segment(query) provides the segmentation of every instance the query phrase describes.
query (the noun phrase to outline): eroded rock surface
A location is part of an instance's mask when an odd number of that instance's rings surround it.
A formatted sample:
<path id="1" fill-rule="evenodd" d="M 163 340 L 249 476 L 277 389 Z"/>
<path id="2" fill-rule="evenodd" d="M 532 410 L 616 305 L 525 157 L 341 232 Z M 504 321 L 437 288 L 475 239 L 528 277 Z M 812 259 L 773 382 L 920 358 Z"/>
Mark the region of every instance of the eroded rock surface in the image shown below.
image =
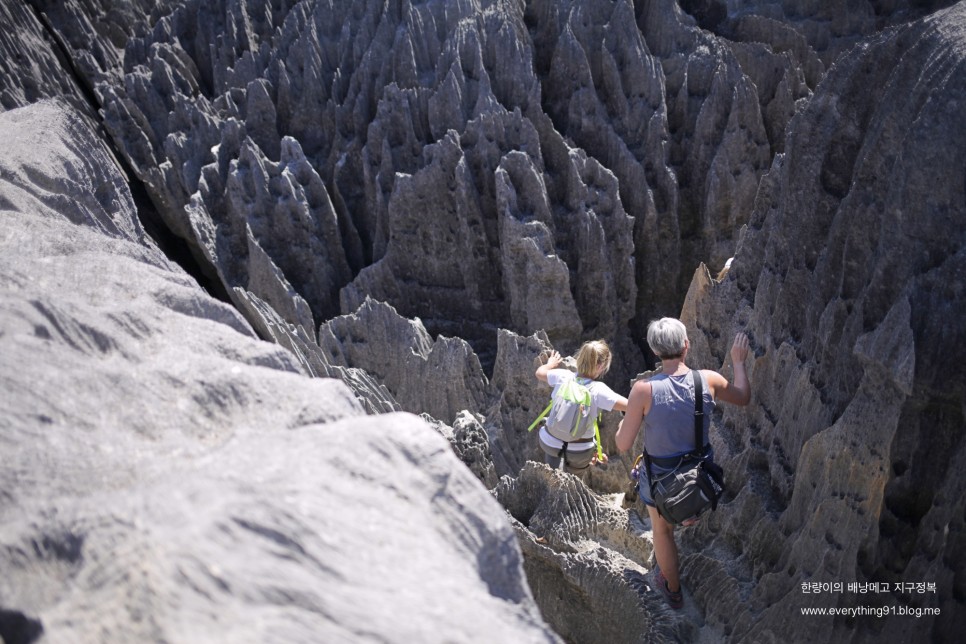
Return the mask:
<path id="1" fill-rule="evenodd" d="M 786 150 L 763 181 L 755 211 L 728 276 L 719 285 L 698 273 L 688 322 L 699 331 L 699 362 L 720 363 L 736 328 L 747 328 L 754 342 L 754 404 L 743 410 L 725 410 L 716 449 L 724 458 L 733 496 L 722 512 L 687 544 L 693 551 L 683 559 L 686 581 L 713 621 L 725 627 L 736 641 L 757 641 L 767 632 L 789 641 L 807 641 L 804 628 L 821 629 L 833 640 L 862 640 L 876 633 L 910 641 L 953 641 L 962 627 L 963 558 L 954 555 L 964 541 L 963 498 L 952 490 L 963 486 L 964 344 L 960 292 L 966 272 L 962 226 L 966 205 L 963 177 L 966 126 L 960 106 L 966 95 L 966 5 L 960 5 L 867 43 L 833 68 L 805 110 L 792 121 Z M 855 607 L 865 605 L 941 609 L 939 617 L 846 620 L 801 616 L 801 606 Z M 891 592 L 871 597 L 857 593 L 803 594 L 802 582 L 883 582 Z M 935 583 L 935 592 L 896 591 L 894 584 Z"/>
<path id="2" fill-rule="evenodd" d="M 117 614 L 84 626 L 122 638 L 187 640 L 180 623 L 201 622 L 214 639 L 256 632 L 187 606 L 171 570 L 203 594 L 223 597 L 240 623 L 271 605 L 303 615 L 312 628 L 336 599 L 312 590 L 321 567 L 342 573 L 348 597 L 369 597 L 342 566 L 319 556 L 342 540 L 377 542 L 375 561 L 415 544 L 317 517 L 348 497 L 380 509 L 386 498 L 450 486 L 473 490 L 453 502 L 486 513 L 476 477 L 510 510 L 538 606 L 556 631 L 574 641 L 596 641 L 600 614 L 628 622 L 606 633 L 613 641 L 806 639 L 818 631 L 835 640 L 954 638 L 962 629 L 962 459 L 961 292 L 963 3 L 910 1 L 706 0 L 445 2 L 33 0 L 3 4 L 0 97 L 4 110 L 59 96 L 81 114 L 62 127 L 73 163 L 35 174 L 1 197 L 3 210 L 60 213 L 31 223 L 28 235 L 4 222 L 5 243 L 20 253 L 41 245 L 43 259 L 18 272 L 6 256 L 3 278 L 17 293 L 63 281 L 68 291 L 10 306 L 4 353 L 17 485 L 0 489 L 7 511 L 15 530 L 4 551 L 15 567 L 16 607 L 0 595 L 0 625 L 31 633 L 69 626 L 64 606 L 77 599 L 86 615 L 136 573 L 142 581 Z M 548 400 L 532 375 L 541 354 L 603 336 L 616 351 L 608 384 L 620 392 L 647 364 L 641 334 L 649 318 L 679 314 L 690 323 L 695 365 L 720 367 L 735 329 L 749 329 L 755 342 L 754 406 L 718 417 L 716 449 L 727 465 L 733 494 L 721 512 L 682 534 L 688 610 L 670 621 L 647 589 L 646 528 L 605 498 L 626 488 L 627 460 L 613 453 L 615 418 L 605 417 L 604 442 L 612 461 L 576 483 L 527 462 L 543 458 L 526 428 Z M 459 533 L 453 567 L 482 542 L 499 544 L 476 562 L 510 577 L 460 576 L 488 615 L 512 606 L 495 639 L 551 639 L 521 589 L 505 528 L 474 516 L 464 531 L 462 510 L 421 507 L 397 523 Z M 935 596 L 881 595 L 879 602 L 936 601 L 942 616 L 922 619 L 798 619 L 801 606 L 826 600 L 799 591 L 806 581 L 936 582 Z M 140 194 L 141 229 L 109 154 L 77 120 L 100 121 Z M 83 499 L 44 496 L 54 478 L 47 467 L 71 477 L 109 472 Z M 209 299 L 148 239 L 160 230 L 182 240 L 178 260 L 223 301 Z M 445 473 L 402 472 L 381 488 L 371 475 L 437 460 Z M 97 365 L 84 393 L 59 402 L 75 371 Z M 289 587 L 259 582 L 281 551 Z M 218 466 L 250 471 L 272 484 L 264 492 Z M 96 568 L 102 548 L 119 543 L 120 566 Z M 110 248 L 73 261 L 71 248 L 94 239 Z M 451 474 L 440 433 L 471 471 Z M 86 442 L 53 431 L 68 416 Z M 153 283 L 161 274 L 154 303 L 129 284 Z M 738 249 L 732 272 L 720 284 L 711 278 Z M 580 610 L 564 611 L 552 598 L 561 588 Z M 364 417 L 401 410 L 427 414 L 427 425 L 406 415 Z M 326 466 L 287 467 L 317 452 Z M 38 346 L 52 345 L 48 361 L 29 364 Z M 85 314 L 84 297 L 114 308 Z M 266 622 L 289 640 L 291 620 Z M 104 411 L 103 390 L 127 401 Z M 863 597 L 842 593 L 836 606 L 850 608 Z M 462 640 L 462 614 L 456 610 L 451 637 Z M 406 640 L 433 639 L 415 623 Z M 219 548 L 245 553 L 223 565 Z M 19 436 L 47 439 L 39 452 Z M 370 636 L 334 629 L 333 638 Z M 158 500 L 171 490 L 181 507 Z M 359 492 L 345 481 L 372 481 Z"/>
<path id="3" fill-rule="evenodd" d="M 700 30 L 672 3 L 500 3 L 367 5 L 306 1 L 261 12 L 233 2 L 165 3 L 152 9 L 105 0 L 102 6 L 55 8 L 38 1 L 38 10 L 61 36 L 102 108 L 105 124 L 136 176 L 143 181 L 166 226 L 186 241 L 205 272 L 219 280 L 240 309 L 238 287 L 263 301 L 296 328 L 353 312 L 368 297 L 391 304 L 404 317 L 420 317 L 429 331 L 469 340 L 487 368 L 493 364 L 498 326 L 526 336 L 543 329 L 554 343 L 570 350 L 588 336 L 609 337 L 620 346 L 623 378 L 639 360 L 628 324 L 656 312 L 673 312 L 695 262 L 711 257 L 719 265 L 734 252 L 733 231 L 748 218 L 755 188 L 797 99 L 806 94 L 790 60 L 760 44 L 743 70 L 728 43 Z M 111 30 L 102 23 L 110 12 L 129 15 L 135 27 Z M 756 93 L 752 82 L 767 78 L 766 96 Z"/>
<path id="4" fill-rule="evenodd" d="M 367 299 L 354 314 L 332 319 L 320 328 L 319 344 L 329 365 L 360 368 L 388 388 L 404 410 L 414 413 L 425 413 L 446 423 L 452 423 L 463 410 L 479 413 L 485 408 L 488 382 L 477 357 L 467 343 L 460 339 L 440 336 L 434 341 L 419 321 L 401 317 L 390 305 Z"/>
<path id="5" fill-rule="evenodd" d="M 57 34 L 48 32 L 29 2 L 4 2 L 0 8 L 0 22 L 4 27 L 5 36 L 0 41 L 0 108 L 7 110 L 26 105 L 44 99 L 59 98 L 70 103 L 93 122 L 94 111 L 84 96 L 82 88 L 63 59 L 58 57 L 59 47 Z"/>
<path id="6" fill-rule="evenodd" d="M 338 379 L 306 377 L 293 352 L 260 340 L 237 310 L 212 298 L 154 245 L 137 220 L 129 191 L 101 142 L 78 114 L 62 103 L 47 102 L 0 114 L 2 234 L 0 238 L 0 431 L 4 452 L 0 471 L 0 637 L 11 641 L 216 641 L 559 641 L 541 619 L 525 579 L 522 553 L 504 511 L 434 429 L 412 414 L 366 415 L 353 392 Z"/>
<path id="7" fill-rule="evenodd" d="M 538 600 L 543 616 L 567 641 L 599 641 L 644 642 L 687 641 L 697 636 L 697 629 L 666 606 L 663 597 L 652 585 L 651 565 L 652 545 L 637 515 L 614 505 L 615 498 L 598 496 L 572 475 L 552 470 L 545 465 L 529 462 L 515 479 L 504 478 L 493 492 L 517 523 L 517 530 L 526 558 L 527 578 Z"/>

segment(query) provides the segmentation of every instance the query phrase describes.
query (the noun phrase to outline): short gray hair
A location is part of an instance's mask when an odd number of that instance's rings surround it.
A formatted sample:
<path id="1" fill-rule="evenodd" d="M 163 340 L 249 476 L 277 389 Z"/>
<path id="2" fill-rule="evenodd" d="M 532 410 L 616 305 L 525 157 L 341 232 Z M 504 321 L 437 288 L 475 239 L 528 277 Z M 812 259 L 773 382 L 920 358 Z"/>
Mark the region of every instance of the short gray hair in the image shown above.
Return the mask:
<path id="1" fill-rule="evenodd" d="M 651 322 L 648 326 L 647 333 L 648 344 L 652 351 L 662 360 L 682 357 L 687 337 L 687 331 L 685 325 L 678 319 L 666 317 Z"/>

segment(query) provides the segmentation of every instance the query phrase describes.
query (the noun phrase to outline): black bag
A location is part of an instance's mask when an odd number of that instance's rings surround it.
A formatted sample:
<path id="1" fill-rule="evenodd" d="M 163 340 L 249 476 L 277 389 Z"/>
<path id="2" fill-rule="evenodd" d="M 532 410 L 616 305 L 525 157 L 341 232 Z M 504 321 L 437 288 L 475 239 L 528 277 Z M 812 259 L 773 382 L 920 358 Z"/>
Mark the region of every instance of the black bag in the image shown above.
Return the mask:
<path id="1" fill-rule="evenodd" d="M 695 518 L 710 507 L 712 511 L 716 510 L 718 502 L 724 491 L 723 469 L 709 458 L 708 450 L 703 444 L 704 413 L 703 408 L 703 378 L 698 370 L 692 370 L 694 383 L 695 403 L 694 421 L 695 435 L 695 451 L 683 456 L 674 470 L 655 480 L 652 474 L 651 459 L 645 449 L 643 453 L 652 499 L 660 515 L 673 526 Z"/>

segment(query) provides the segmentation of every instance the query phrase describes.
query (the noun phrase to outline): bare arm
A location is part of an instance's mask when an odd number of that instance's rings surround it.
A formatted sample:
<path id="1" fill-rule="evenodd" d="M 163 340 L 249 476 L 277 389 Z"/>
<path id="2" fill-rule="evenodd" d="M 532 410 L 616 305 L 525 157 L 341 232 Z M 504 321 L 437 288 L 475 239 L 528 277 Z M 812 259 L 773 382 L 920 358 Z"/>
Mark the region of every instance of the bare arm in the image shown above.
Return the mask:
<path id="1" fill-rule="evenodd" d="M 552 351 L 546 363 L 545 363 L 538 367 L 535 373 L 536 378 L 544 382 L 548 382 L 548 373 L 549 371 L 558 367 L 562 363 L 563 359 L 558 351 Z"/>
<path id="2" fill-rule="evenodd" d="M 714 399 L 745 407 L 750 401 L 751 395 L 751 387 L 744 363 L 749 351 L 749 340 L 746 334 L 738 332 L 731 349 L 731 353 L 734 375 L 733 382 L 729 383 L 725 378 L 716 372 L 707 372 L 706 377 L 710 382 Z"/>
<path id="3" fill-rule="evenodd" d="M 628 399 L 621 396 L 615 403 L 612 409 L 614 411 L 619 411 L 623 412 L 626 411 L 628 403 Z"/>
<path id="4" fill-rule="evenodd" d="M 615 439 L 618 450 L 624 452 L 632 448 L 641 427 L 643 419 L 650 406 L 652 393 L 651 384 L 645 381 L 639 381 L 633 385 L 630 395 L 627 400 L 626 413 L 618 428 Z"/>

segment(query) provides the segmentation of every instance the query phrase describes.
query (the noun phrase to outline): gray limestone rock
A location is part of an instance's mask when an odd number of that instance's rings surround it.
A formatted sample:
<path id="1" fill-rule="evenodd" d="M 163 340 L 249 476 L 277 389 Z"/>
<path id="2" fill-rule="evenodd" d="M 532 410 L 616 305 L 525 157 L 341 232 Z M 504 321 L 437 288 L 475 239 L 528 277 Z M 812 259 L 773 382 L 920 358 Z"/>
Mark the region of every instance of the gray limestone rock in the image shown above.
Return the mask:
<path id="1" fill-rule="evenodd" d="M 528 5 L 527 14 L 537 48 L 535 64 L 542 81 L 544 108 L 555 129 L 593 157 L 615 177 L 622 208 L 633 218 L 637 292 L 634 307 L 662 307 L 676 299 L 669 294 L 677 287 L 674 280 L 655 280 L 646 278 L 658 272 L 677 274 L 680 258 L 680 232 L 678 222 L 679 186 L 668 161 L 668 110 L 665 92 L 666 80 L 659 59 L 653 56 L 643 34 L 636 27 L 633 4 L 623 2 L 536 2 Z"/>
<path id="2" fill-rule="evenodd" d="M 304 155 L 298 142 L 286 136 L 277 146 L 278 163 L 271 161 L 250 138 L 223 140 L 221 145 L 237 149 L 237 157 L 227 161 L 227 168 L 216 160 L 202 168 L 202 178 L 185 212 L 190 216 L 195 239 L 203 243 L 204 256 L 216 267 L 224 282 L 231 287 L 242 286 L 269 301 L 272 290 L 284 285 L 286 292 L 270 300 L 275 309 L 291 323 L 314 328 L 316 319 L 328 319 L 338 312 L 339 290 L 350 276 L 338 219 L 324 184 Z M 307 310 L 288 312 L 289 304 L 297 295 Z"/>
<path id="3" fill-rule="evenodd" d="M 526 560 L 527 577 L 545 619 L 568 641 L 668 642 L 694 640 L 699 630 L 685 618 L 666 607 L 663 596 L 651 585 L 652 545 L 636 513 L 614 505 L 614 498 L 595 495 L 575 477 L 537 463 L 528 463 L 516 478 L 503 477 L 493 493 L 513 518 Z"/>
<path id="4" fill-rule="evenodd" d="M 222 0 L 205 5 L 171 1 L 150 8 L 141 2 L 53 3 L 35 0 L 34 4 L 102 104 L 106 125 L 170 228 L 186 241 L 207 274 L 222 279 L 226 293 L 248 281 L 246 222 L 273 224 L 286 209 L 325 224 L 296 227 L 299 235 L 253 235 L 285 281 L 259 295 L 276 306 L 270 292 L 295 290 L 312 309 L 316 323 L 356 308 L 367 295 L 388 302 L 406 316 L 423 318 L 429 330 L 466 338 L 483 356 L 496 351 L 491 324 L 526 334 L 545 327 L 556 344 L 569 345 L 592 335 L 618 335 L 624 346 L 641 335 L 646 318 L 675 311 L 694 266 L 704 260 L 717 269 L 735 250 L 734 231 L 748 220 L 758 180 L 783 146 L 785 125 L 833 60 L 859 39 L 947 3 L 858 3 L 853 11 L 815 2 L 649 2 L 529 3 L 524 7 L 479 2 L 446 9 L 442 2 L 392 5 L 307 1 L 267 10 Z M 556 261 L 543 273 L 556 290 L 568 286 L 576 306 L 547 307 L 522 276 L 517 257 L 522 250 L 499 236 L 507 200 L 501 200 L 496 170 L 509 152 L 526 151 L 539 178 L 515 197 L 525 207 L 548 202 Z M 455 131 L 469 168 L 435 179 L 464 186 L 440 212 L 394 199 L 398 177 L 415 176 L 436 162 L 429 151 L 442 143 Z M 462 263 L 493 278 L 463 284 L 470 297 L 453 302 L 451 260 L 423 266 L 399 259 L 424 248 L 400 232 L 391 209 L 423 212 L 419 226 L 435 245 L 451 243 L 454 227 L 465 226 Z M 633 219 L 633 279 L 623 249 L 611 260 L 585 252 L 596 237 L 582 238 L 584 211 L 624 213 Z M 326 195 L 303 197 L 272 179 L 285 136 L 297 142 Z M 613 178 L 600 199 L 574 203 L 570 196 L 602 186 L 568 161 L 571 152 L 587 155 Z M 213 263 L 191 218 L 206 218 L 224 246 Z M 491 123 L 503 128 L 509 112 L 514 128 L 536 129 L 540 147 L 493 133 Z M 382 261 L 391 246 L 398 246 L 386 272 L 414 273 L 398 278 L 354 275 Z M 262 182 L 261 194 L 277 201 L 303 200 L 299 207 L 239 196 Z M 613 247 L 625 242 L 619 213 L 604 240 Z M 604 307 L 587 303 L 600 288 L 615 293 Z M 333 289 L 349 286 L 347 305 L 336 310 Z M 407 310 L 411 301 L 426 299 L 432 312 Z M 198 187 L 208 212 L 198 215 Z M 305 254 L 321 251 L 322 261 L 306 261 Z M 229 180 L 229 165 L 236 160 L 238 172 Z M 559 259 L 571 274 L 564 284 Z"/>
<path id="5" fill-rule="evenodd" d="M 84 95 L 84 91 L 58 52 L 62 38 L 46 29 L 40 18 L 29 2 L 4 2 L 0 8 L 0 22 L 7 36 L 0 40 L 0 108 L 7 110 L 23 106 L 45 99 L 59 98 L 68 102 L 93 122 L 94 110 Z"/>
<path id="6" fill-rule="evenodd" d="M 703 261 L 720 268 L 735 250 L 734 234 L 749 218 L 759 180 L 770 164 L 772 155 L 758 88 L 742 67 L 729 42 L 701 29 L 672 0 L 647 0 L 637 7 L 637 23 L 651 52 L 662 64 L 667 99 L 668 164 L 674 171 L 679 188 L 677 252 L 683 259 L 673 272 L 676 281 L 673 291 L 678 294 L 685 290 L 693 267 Z M 780 131 L 771 136 L 780 139 Z"/>
<path id="7" fill-rule="evenodd" d="M 383 595 L 319 553 L 339 552 L 340 539 L 374 543 L 374 566 L 407 551 L 404 573 L 420 588 L 418 545 L 455 541 L 436 564 L 464 571 L 443 596 L 469 592 L 476 613 L 453 612 L 442 638 L 465 639 L 480 624 L 497 624 L 489 639 L 553 641 L 524 590 L 510 533 L 479 490 L 496 486 L 511 515 L 534 597 L 556 630 L 573 641 L 661 639 L 802 640 L 819 631 L 833 640 L 952 638 L 963 630 L 962 418 L 962 195 L 963 2 L 929 1 L 702 0 L 471 2 L 33 0 L 1 6 L 0 93 L 4 111 L 57 96 L 87 116 L 63 117 L 44 104 L 50 137 L 23 131 L 45 161 L 27 172 L 7 153 L 0 209 L 59 214 L 5 222 L 3 378 L 17 443 L 0 485 L 5 576 L 0 581 L 0 628 L 66 639 L 74 604 L 92 618 L 80 638 L 197 640 L 182 624 L 201 624 L 201 639 L 298 639 L 301 625 L 336 639 L 379 638 L 318 621 Z M 605 511 L 572 476 L 558 490 L 527 427 L 548 401 L 532 372 L 551 346 L 570 354 L 586 339 L 605 337 L 616 353 L 608 384 L 621 393 L 645 365 L 643 329 L 650 318 L 679 314 L 690 324 L 694 364 L 728 371 L 728 343 L 739 328 L 753 335 L 754 405 L 717 413 L 714 443 L 730 481 L 725 508 L 681 536 L 688 611 L 701 628 L 666 623 L 643 578 L 648 566 L 634 547 L 647 529 L 615 517 L 629 462 L 613 453 L 615 418 L 604 419 L 603 442 L 613 459 L 584 478 L 584 486 L 612 495 Z M 788 618 L 801 607 L 833 599 L 801 594 L 802 581 L 936 582 L 935 595 L 883 594 L 882 602 L 935 602 L 942 615 L 877 621 Z M 152 204 L 137 201 L 147 232 L 172 232 L 225 302 L 212 301 L 149 240 L 107 149 L 82 121 L 98 119 Z M 348 496 L 371 504 L 387 531 L 336 522 L 326 512 Z M 412 621 L 386 638 L 431 639 L 417 592 Z M 416 509 L 415 526 L 394 512 L 415 493 L 454 505 Z M 315 589 L 327 570 L 345 584 L 336 604 Z M 230 624 L 196 601 L 206 595 L 222 599 Z M 578 621 L 553 602 L 558 591 L 581 606 Z M 567 516 L 544 545 L 527 525 L 547 526 Z M 852 608 L 863 598 L 843 592 L 835 607 Z M 265 490 L 237 476 L 238 468 L 261 476 Z M 53 472 L 81 490 L 56 492 Z M 123 556 L 117 565 L 104 562 L 112 543 Z M 736 261 L 726 277 L 715 273 L 731 255 Z M 23 124 L 27 113 L 14 111 L 0 118 Z M 94 610 L 119 596 L 117 612 Z"/>
<path id="8" fill-rule="evenodd" d="M 801 58 L 802 66 L 809 78 L 809 85 L 814 88 L 814 81 L 822 72 L 820 67 L 828 68 L 859 42 L 891 26 L 906 23 L 955 3 L 955 0 L 857 0 L 847 3 L 824 0 L 785 0 L 781 2 L 766 0 L 684 0 L 680 3 L 689 11 L 689 5 L 726 4 L 728 11 L 716 25 L 702 25 L 717 33 L 741 34 L 744 29 L 752 29 L 759 41 L 770 43 L 789 42 L 790 35 L 783 25 L 798 34 L 793 40 L 803 39 L 810 51 L 806 58 Z M 695 17 L 701 22 L 700 13 L 694 12 Z M 747 31 L 738 38 L 746 40 Z"/>
<path id="9" fill-rule="evenodd" d="M 462 137 L 452 130 L 440 141 L 424 148 L 425 165 L 411 175 L 397 174 L 387 204 L 387 220 L 376 228 L 379 238 L 391 240 L 379 260 L 364 269 L 342 292 L 342 311 L 352 312 L 368 297 L 390 303 L 404 316 L 421 318 L 429 331 L 466 337 L 482 356 L 496 350 L 491 328 L 503 326 L 526 334 L 544 329 L 555 343 L 574 348 L 583 332 L 615 336 L 633 315 L 634 293 L 630 239 L 632 221 L 621 208 L 615 178 L 598 164 L 575 151 L 563 151 L 561 171 L 569 190 L 567 206 L 553 209 L 547 199 L 549 178 L 540 153 L 542 134 L 519 112 L 496 111 L 469 122 Z"/>
<path id="10" fill-rule="evenodd" d="M 427 415 L 423 415 L 424 420 L 431 424 L 443 437 L 447 439 L 457 456 L 489 490 L 496 486 L 498 480 L 492 456 L 488 434 L 482 423 L 484 419 L 480 415 L 464 410 L 457 415 L 452 426 L 446 425 Z"/>
<path id="11" fill-rule="evenodd" d="M 826 65 L 821 61 L 804 34 L 785 22 L 757 14 L 743 14 L 735 18 L 730 26 L 729 34 L 735 40 L 742 43 L 763 45 L 774 54 L 785 54 L 790 59 L 792 72 L 799 74 L 808 88 L 814 89 L 826 73 Z M 760 76 L 754 75 L 755 79 L 761 93 L 768 93 L 768 84 L 763 85 L 758 82 Z"/>
<path id="12" fill-rule="evenodd" d="M 370 374 L 360 369 L 330 364 L 315 340 L 315 336 L 300 325 L 296 326 L 287 322 L 267 303 L 252 293 L 237 287 L 231 294 L 232 301 L 251 323 L 259 337 L 278 344 L 295 356 L 301 372 L 314 377 L 325 377 L 338 378 L 348 385 L 367 413 L 376 414 L 402 410 L 390 392 Z"/>
<path id="13" fill-rule="evenodd" d="M 805 109 L 790 122 L 786 151 L 763 181 L 756 208 L 728 275 L 719 283 L 697 274 L 687 313 L 701 364 L 722 364 L 735 329 L 746 329 L 752 337 L 754 401 L 747 409 L 727 409 L 719 419 L 716 449 L 723 456 L 731 497 L 712 522 L 686 542 L 693 553 L 684 557 L 685 579 L 711 620 L 728 630 L 736 641 L 757 641 L 767 632 L 788 641 L 807 641 L 806 629 L 820 629 L 836 641 L 864 641 L 886 632 L 899 639 L 953 640 L 962 627 L 961 558 L 952 555 L 966 532 L 961 495 L 949 496 L 950 486 L 960 485 L 965 464 L 960 446 L 964 393 L 962 324 L 956 323 L 964 265 L 963 238 L 954 222 L 966 215 L 966 196 L 961 178 L 966 129 L 959 106 L 966 95 L 965 6 L 960 5 L 876 38 L 837 63 Z M 919 610 L 921 618 L 845 621 L 801 616 L 802 606 L 853 608 L 870 603 L 857 592 L 804 594 L 803 582 L 880 582 L 889 588 L 874 604 Z M 896 590 L 895 584 L 935 584 L 935 592 Z M 704 580 L 725 578 L 731 593 Z"/>
<path id="14" fill-rule="evenodd" d="M 387 304 L 368 299 L 353 314 L 332 319 L 319 328 L 319 345 L 328 365 L 361 369 L 386 387 L 403 410 L 418 414 L 424 413 L 444 423 L 453 423 L 462 412 L 480 413 L 486 405 L 488 382 L 477 357 L 466 342 L 460 339 L 440 336 L 433 340 L 419 321 L 404 318 Z"/>
<path id="15" fill-rule="evenodd" d="M 595 159 L 570 158 L 575 151 L 546 122 L 539 104 L 540 86 L 528 61 L 534 56 L 522 14 L 508 7 L 478 12 L 467 6 L 447 13 L 438 2 L 384 11 L 374 5 L 343 13 L 321 2 L 306 2 L 275 14 L 219 3 L 208 12 L 187 3 L 158 18 L 153 30 L 130 38 L 124 58 L 123 82 L 99 82 L 106 125 L 139 178 L 144 181 L 167 226 L 188 242 L 201 266 L 223 282 L 227 293 L 240 286 L 272 304 L 292 325 L 305 323 L 283 300 L 296 293 L 308 304 L 318 323 L 333 316 L 333 288 L 344 288 L 341 313 L 352 313 L 367 296 L 387 302 L 408 317 L 421 317 L 431 332 L 463 336 L 484 356 L 496 351 L 492 327 L 505 326 L 526 334 L 545 327 L 554 341 L 575 347 L 582 334 L 618 335 L 637 310 L 630 244 L 625 234 L 634 223 L 620 204 L 620 183 Z M 520 263 L 514 219 L 526 221 L 541 202 L 550 236 L 529 262 Z M 626 130 L 639 107 L 628 98 L 649 82 L 653 101 L 660 103 L 660 84 L 642 68 L 622 79 Z M 286 177 L 286 137 L 301 148 L 291 156 L 305 168 L 302 186 Z M 252 268 L 271 265 L 249 259 L 255 243 L 277 269 L 252 275 Z M 546 167 L 540 148 L 555 147 L 552 167 Z M 400 52 L 388 68 L 381 64 L 390 49 Z M 568 195 L 563 206 L 549 201 L 548 195 Z M 629 55 L 616 40 L 611 46 L 628 62 Z M 425 302 L 429 311 L 413 312 L 413 302 Z M 531 285 L 531 270 L 547 275 Z M 306 225 L 277 225 L 295 217 Z M 433 194 L 455 183 L 459 190 Z"/>
<path id="16" fill-rule="evenodd" d="M 366 415 L 350 389 L 337 379 L 305 377 L 295 356 L 277 344 L 260 341 L 237 310 L 211 298 L 149 240 L 137 220 L 131 195 L 102 143 L 77 113 L 58 103 L 43 103 L 0 114 L 3 227 L 0 239 L 0 436 L 4 445 L 0 483 L 0 637 L 11 641 L 184 641 L 559 641 L 541 618 L 525 578 L 521 551 L 504 511 L 431 426 L 411 414 Z M 461 421 L 462 445 L 480 443 Z"/>
<path id="17" fill-rule="evenodd" d="M 534 374 L 537 366 L 544 361 L 552 348 L 545 333 L 539 332 L 527 338 L 502 329 L 498 334 L 498 345 L 491 383 L 500 396 L 485 413 L 487 430 L 491 438 L 494 464 L 498 475 L 516 476 L 528 460 L 543 462 L 543 454 L 534 435 L 526 430 L 549 403 L 550 387 L 539 386 Z"/>

